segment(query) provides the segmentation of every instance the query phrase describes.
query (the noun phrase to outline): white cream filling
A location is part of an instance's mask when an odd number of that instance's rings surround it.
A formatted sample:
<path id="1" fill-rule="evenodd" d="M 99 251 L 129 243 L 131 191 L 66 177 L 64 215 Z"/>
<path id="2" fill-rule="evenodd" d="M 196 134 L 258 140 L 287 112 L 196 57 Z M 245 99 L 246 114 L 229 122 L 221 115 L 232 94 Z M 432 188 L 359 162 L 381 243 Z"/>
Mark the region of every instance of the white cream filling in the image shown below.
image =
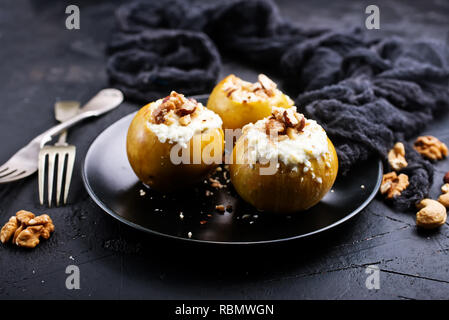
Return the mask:
<path id="1" fill-rule="evenodd" d="M 309 171 L 311 166 L 310 159 L 320 159 L 329 152 L 327 136 L 323 128 L 313 120 L 306 120 L 306 125 L 301 133 L 300 133 L 293 139 L 289 138 L 281 141 L 270 139 L 265 130 L 266 120 L 258 120 L 255 124 L 247 124 L 244 128 L 248 145 L 248 161 L 253 164 L 257 162 L 264 163 L 270 161 L 280 161 L 287 165 L 296 165 L 300 164 L 304 165 L 304 172 Z"/>
<path id="2" fill-rule="evenodd" d="M 214 112 L 206 108 L 200 103 L 197 104 L 196 116 L 192 117 L 190 123 L 186 126 L 182 125 L 177 121 L 169 125 L 152 123 L 148 121 L 147 124 L 148 128 L 157 136 L 158 140 L 162 143 L 168 142 L 173 144 L 178 143 L 185 148 L 194 135 L 201 133 L 208 129 L 222 128 L 222 119 Z M 161 104 L 163 99 L 159 99 L 152 105 L 151 112 L 152 112 Z"/>

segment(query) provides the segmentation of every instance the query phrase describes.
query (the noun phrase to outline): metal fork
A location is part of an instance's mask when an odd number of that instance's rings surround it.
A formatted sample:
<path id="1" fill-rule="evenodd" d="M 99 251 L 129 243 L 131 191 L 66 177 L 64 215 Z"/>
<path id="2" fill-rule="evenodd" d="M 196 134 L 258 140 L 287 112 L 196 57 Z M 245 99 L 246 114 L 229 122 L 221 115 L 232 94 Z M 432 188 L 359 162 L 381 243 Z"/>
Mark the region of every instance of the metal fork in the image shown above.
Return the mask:
<path id="1" fill-rule="evenodd" d="M 7 162 L 0 166 L 0 183 L 7 183 L 21 179 L 31 175 L 37 171 L 38 167 L 38 156 L 41 148 L 56 135 L 85 119 L 99 116 L 117 107 L 123 100 L 123 95 L 119 90 L 110 88 L 101 90 L 99 93 L 86 103 L 79 114 L 68 120 L 49 129 L 36 137 L 24 147 L 14 154 Z"/>
<path id="2" fill-rule="evenodd" d="M 40 204 L 43 205 L 44 197 L 45 173 L 47 172 L 48 177 L 47 182 L 47 194 L 49 207 L 51 207 L 52 202 L 54 178 L 55 165 L 57 162 L 56 179 L 56 206 L 59 206 L 60 202 L 62 185 L 65 171 L 64 190 L 63 203 L 66 204 L 71 180 L 76 153 L 76 147 L 66 144 L 67 131 L 63 131 L 60 135 L 58 142 L 52 146 L 44 146 L 39 153 L 38 174 L 39 196 Z M 79 109 L 80 103 L 76 101 L 60 101 L 55 104 L 55 117 L 58 121 L 63 122 L 72 118 L 78 113 Z M 47 171 L 45 169 L 47 163 Z"/>
<path id="3" fill-rule="evenodd" d="M 37 170 L 37 165 L 36 156 L 40 150 L 40 146 L 39 142 L 34 140 L 26 147 L 21 149 L 9 160 L 0 167 L 0 183 L 5 183 L 15 181 L 24 178 L 33 173 Z"/>

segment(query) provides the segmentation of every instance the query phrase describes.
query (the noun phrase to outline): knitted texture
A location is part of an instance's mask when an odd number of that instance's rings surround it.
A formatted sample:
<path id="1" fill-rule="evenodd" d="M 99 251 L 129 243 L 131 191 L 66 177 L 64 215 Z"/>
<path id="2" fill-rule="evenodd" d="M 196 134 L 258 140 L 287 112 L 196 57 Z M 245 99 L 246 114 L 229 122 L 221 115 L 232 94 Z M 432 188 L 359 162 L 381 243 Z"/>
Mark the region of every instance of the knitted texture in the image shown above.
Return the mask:
<path id="1" fill-rule="evenodd" d="M 376 154 L 385 160 L 388 150 L 398 141 L 405 141 L 417 135 L 449 101 L 449 73 L 447 48 L 436 43 L 406 41 L 395 38 L 368 40 L 359 28 L 342 33 L 329 30 L 306 30 L 282 18 L 274 4 L 267 0 L 238 0 L 209 5 L 176 1 L 131 2 L 119 8 L 116 13 L 119 30 L 109 45 L 108 71 L 112 84 L 123 90 L 126 96 L 144 103 L 166 94 L 173 89 L 188 94 L 207 93 L 215 85 L 220 67 L 220 58 L 216 46 L 221 52 L 253 64 L 277 70 L 285 80 L 283 84 L 291 96 L 297 96 L 295 101 L 299 111 L 316 120 L 323 126 L 335 144 L 339 158 L 340 174 L 347 174 L 353 164 Z M 401 195 L 391 201 L 398 209 L 408 209 L 428 194 L 433 178 L 433 166 L 406 144 L 408 167 L 401 171 L 409 175 L 410 185 Z"/>

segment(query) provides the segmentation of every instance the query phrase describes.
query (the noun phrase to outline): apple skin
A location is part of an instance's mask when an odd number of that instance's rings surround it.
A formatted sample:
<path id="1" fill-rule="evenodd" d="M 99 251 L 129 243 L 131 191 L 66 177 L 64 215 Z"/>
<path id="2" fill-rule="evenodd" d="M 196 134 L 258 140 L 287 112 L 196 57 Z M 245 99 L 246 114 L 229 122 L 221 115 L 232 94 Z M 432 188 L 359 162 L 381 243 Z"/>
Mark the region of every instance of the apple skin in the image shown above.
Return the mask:
<path id="1" fill-rule="evenodd" d="M 288 108 L 294 105 L 292 102 L 285 94 L 281 93 L 261 101 L 246 102 L 246 103 L 233 100 L 232 97 L 227 97 L 225 92 L 223 91 L 223 87 L 229 77 L 235 77 L 234 75 L 230 75 L 217 84 L 210 95 L 207 105 L 207 108 L 218 114 L 223 119 L 223 129 L 238 129 L 249 123 L 253 123 L 270 115 L 272 111 L 272 107 L 281 107 Z"/>
<path id="2" fill-rule="evenodd" d="M 224 135 L 221 128 L 216 128 L 207 130 L 203 133 L 194 135 L 187 145 L 190 150 L 190 164 L 181 163 L 175 165 L 170 158 L 171 148 L 177 144 L 167 142 L 161 143 L 155 133 L 148 128 L 147 123 L 151 118 L 151 103 L 140 109 L 132 121 L 128 130 L 127 137 L 127 154 L 130 165 L 137 176 L 144 184 L 156 190 L 164 192 L 170 192 L 179 190 L 192 185 L 204 179 L 210 171 L 216 168 L 218 164 L 214 163 L 205 163 L 202 158 L 198 164 L 193 164 L 193 153 L 194 145 L 197 151 L 200 145 L 201 153 L 207 145 L 211 149 L 223 152 L 224 140 Z M 210 135 L 207 140 L 205 134 Z M 210 155 L 215 155 L 213 150 Z M 219 155 L 221 160 L 222 154 Z"/>
<path id="3" fill-rule="evenodd" d="M 320 161 L 315 159 L 311 160 L 311 169 L 306 172 L 302 171 L 304 167 L 300 165 L 297 171 L 293 171 L 281 162 L 277 172 L 273 175 L 260 175 L 259 170 L 261 166 L 258 162 L 252 166 L 244 161 L 245 157 L 245 152 L 236 152 L 240 148 L 244 148 L 243 136 L 239 138 L 233 151 L 233 164 L 230 165 L 230 173 L 232 184 L 239 195 L 247 202 L 254 206 L 259 210 L 277 213 L 292 213 L 308 209 L 318 203 L 331 188 L 335 181 L 338 170 L 338 160 L 336 152 L 332 142 L 328 139 L 329 152 L 325 159 Z M 322 178 L 322 184 L 312 178 L 312 172 L 318 177 Z M 330 168 L 325 165 L 326 161 L 330 162 Z"/>

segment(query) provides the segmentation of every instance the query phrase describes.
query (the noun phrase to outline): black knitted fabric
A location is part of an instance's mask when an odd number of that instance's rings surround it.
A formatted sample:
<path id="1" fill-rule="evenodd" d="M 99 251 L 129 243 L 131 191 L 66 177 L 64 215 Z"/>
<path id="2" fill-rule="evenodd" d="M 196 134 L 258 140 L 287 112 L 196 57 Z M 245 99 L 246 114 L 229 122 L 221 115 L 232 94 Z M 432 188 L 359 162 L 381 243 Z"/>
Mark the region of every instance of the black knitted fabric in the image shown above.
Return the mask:
<path id="1" fill-rule="evenodd" d="M 447 48 L 438 43 L 404 41 L 396 38 L 367 40 L 363 31 L 356 29 L 345 32 L 305 29 L 283 19 L 274 4 L 268 0 L 244 0 L 224 1 L 211 5 L 179 0 L 171 1 L 131 2 L 119 8 L 116 13 L 119 30 L 111 42 L 109 49 L 108 71 L 112 84 L 123 90 L 126 96 L 144 103 L 164 95 L 173 89 L 187 94 L 206 93 L 215 85 L 220 67 L 220 57 L 216 48 L 221 52 L 256 65 L 279 71 L 289 94 L 297 97 L 295 101 L 299 111 L 318 121 L 326 130 L 336 146 L 339 158 L 341 174 L 347 174 L 353 164 L 376 154 L 385 160 L 388 150 L 398 141 L 405 141 L 414 137 L 431 121 L 438 110 L 447 107 L 449 102 L 449 61 Z M 410 186 L 391 202 L 400 209 L 409 209 L 429 192 L 433 177 L 433 166 L 406 144 L 408 167 L 402 171 L 409 176 Z"/>
<path id="2" fill-rule="evenodd" d="M 116 87 L 124 92 L 127 98 L 140 101 L 148 102 L 163 95 L 167 95 L 173 90 L 189 95 L 203 93 L 212 90 L 220 68 L 220 57 L 214 45 L 205 34 L 185 31 L 164 30 L 159 32 L 143 31 L 139 33 L 130 35 L 120 34 L 115 35 L 111 41 L 109 47 L 110 57 L 108 61 L 108 72 L 110 80 Z"/>

